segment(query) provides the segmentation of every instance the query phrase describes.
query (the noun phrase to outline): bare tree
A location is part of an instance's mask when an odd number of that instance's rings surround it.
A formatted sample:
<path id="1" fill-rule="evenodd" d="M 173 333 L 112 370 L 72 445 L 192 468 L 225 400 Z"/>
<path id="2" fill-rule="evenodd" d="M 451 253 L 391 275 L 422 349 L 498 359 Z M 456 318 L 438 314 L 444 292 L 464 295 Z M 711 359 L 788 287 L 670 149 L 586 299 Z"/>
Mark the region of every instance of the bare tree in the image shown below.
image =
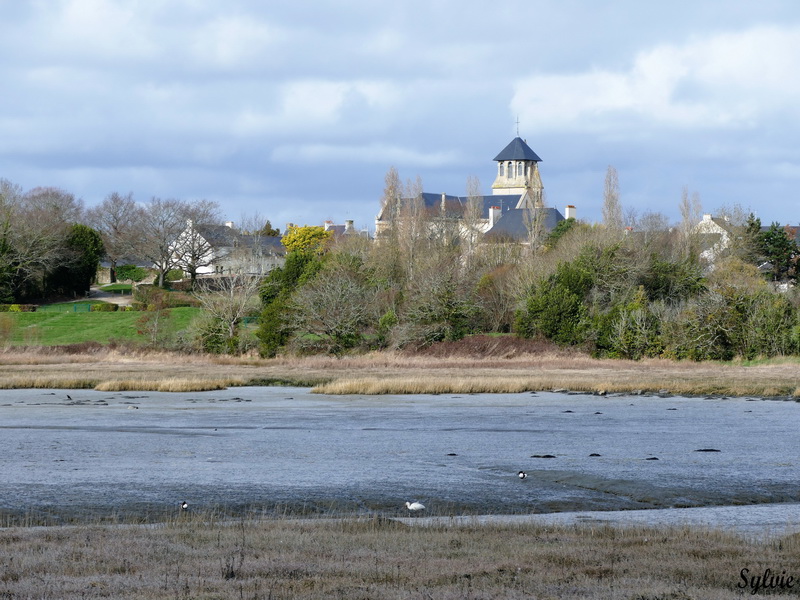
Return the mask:
<path id="1" fill-rule="evenodd" d="M 696 191 L 690 197 L 688 186 L 684 186 L 682 189 L 680 205 L 681 222 L 679 226 L 680 244 L 681 251 L 684 256 L 688 256 L 698 251 L 698 241 L 697 236 L 694 232 L 696 227 L 702 218 L 702 207 L 699 195 Z"/>
<path id="2" fill-rule="evenodd" d="M 238 335 L 239 328 L 243 322 L 244 318 L 257 312 L 260 306 L 258 294 L 261 278 L 242 271 L 223 276 L 207 279 L 202 279 L 198 282 L 194 295 L 198 300 L 205 312 L 213 321 L 217 323 L 224 336 L 224 342 L 223 346 L 232 350 Z"/>
<path id="3" fill-rule="evenodd" d="M 130 256 L 133 252 L 136 225 L 141 219 L 141 209 L 134 200 L 131 192 L 124 196 L 114 191 L 106 197 L 101 204 L 88 210 L 86 216 L 88 223 L 101 234 L 107 257 L 110 263 L 110 283 L 116 282 L 116 268 L 119 261 Z"/>
<path id="4" fill-rule="evenodd" d="M 69 193 L 56 188 L 36 188 L 14 199 L 14 222 L 10 232 L 10 242 L 14 252 L 15 276 L 17 291 L 32 286 L 40 291 L 44 289 L 44 278 L 68 258 L 64 251 L 64 245 L 71 226 L 81 221 L 83 210 L 82 202 Z"/>
<path id="5" fill-rule="evenodd" d="M 637 219 L 635 226 L 636 230 L 643 237 L 644 247 L 649 248 L 653 246 L 664 248 L 668 246 L 668 242 L 671 236 L 671 229 L 669 220 L 663 213 L 648 211 Z"/>
<path id="6" fill-rule="evenodd" d="M 161 199 L 154 196 L 144 208 L 140 215 L 137 239 L 134 245 L 136 254 L 150 261 L 158 272 L 158 285 L 163 287 L 167 273 L 176 266 L 176 259 L 173 245 L 186 226 L 186 203 L 176 199 Z"/>
<path id="7" fill-rule="evenodd" d="M 16 216 L 23 190 L 18 186 L 5 179 L 0 179 L 0 302 L 13 302 L 15 298 L 15 283 L 17 272 L 17 252 L 15 246 L 15 230 L 14 225 L 17 220 Z"/>
<path id="8" fill-rule="evenodd" d="M 399 174 L 396 167 L 390 167 L 385 176 L 385 185 L 383 195 L 381 199 L 381 209 L 384 214 L 387 221 L 392 224 L 398 212 L 403 193 L 403 189 Z"/>
<path id="9" fill-rule="evenodd" d="M 607 169 L 604 186 L 604 198 L 602 210 L 603 221 L 607 229 L 614 232 L 621 232 L 623 229 L 623 213 L 620 201 L 620 192 L 618 175 L 617 171 L 614 167 L 609 165 Z"/>
<path id="10" fill-rule="evenodd" d="M 186 225 L 185 229 L 174 240 L 173 248 L 175 265 L 190 275 L 192 289 L 196 283 L 198 270 L 211 264 L 215 258 L 213 242 L 209 233 L 205 231 L 203 226 L 217 226 L 219 219 L 219 207 L 216 202 L 205 200 L 182 203 L 182 210 Z"/>
<path id="11" fill-rule="evenodd" d="M 295 329 L 320 336 L 322 344 L 331 352 L 337 354 L 343 350 L 356 345 L 360 339 L 362 330 L 377 318 L 374 312 L 376 304 L 375 300 L 376 290 L 364 282 L 360 274 L 346 264 L 341 264 L 327 269 L 316 277 L 293 297 Z"/>
<path id="12" fill-rule="evenodd" d="M 466 206 L 464 207 L 462 223 L 463 223 L 462 232 L 466 247 L 466 257 L 467 265 L 469 265 L 475 252 L 481 232 L 481 226 L 483 219 L 483 197 L 480 180 L 475 176 L 468 176 L 466 187 L 467 195 Z"/>
<path id="13" fill-rule="evenodd" d="M 407 277 L 413 280 L 416 257 L 421 252 L 430 233 L 429 226 L 429 219 L 423 197 L 422 181 L 418 176 L 416 180 L 408 180 L 405 187 L 405 196 L 401 201 L 397 218 L 393 228 L 396 232 L 397 242 L 403 263 L 406 267 Z"/>
<path id="14" fill-rule="evenodd" d="M 545 225 L 546 211 L 546 196 L 543 190 L 539 196 L 539 200 L 525 210 L 523 214 L 523 219 L 527 232 L 527 240 L 529 252 L 535 254 L 542 246 L 547 233 Z"/>

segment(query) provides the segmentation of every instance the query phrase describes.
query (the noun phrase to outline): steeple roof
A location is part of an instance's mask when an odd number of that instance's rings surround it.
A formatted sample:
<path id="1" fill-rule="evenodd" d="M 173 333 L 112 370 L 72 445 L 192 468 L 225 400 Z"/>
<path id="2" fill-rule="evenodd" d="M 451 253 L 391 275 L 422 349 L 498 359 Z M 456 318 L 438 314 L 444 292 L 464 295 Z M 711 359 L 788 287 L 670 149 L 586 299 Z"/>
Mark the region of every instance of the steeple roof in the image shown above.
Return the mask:
<path id="1" fill-rule="evenodd" d="M 497 161 L 503 161 L 510 160 L 515 161 L 520 160 L 540 162 L 542 159 L 527 145 L 525 141 L 518 137 L 516 137 L 492 160 Z"/>

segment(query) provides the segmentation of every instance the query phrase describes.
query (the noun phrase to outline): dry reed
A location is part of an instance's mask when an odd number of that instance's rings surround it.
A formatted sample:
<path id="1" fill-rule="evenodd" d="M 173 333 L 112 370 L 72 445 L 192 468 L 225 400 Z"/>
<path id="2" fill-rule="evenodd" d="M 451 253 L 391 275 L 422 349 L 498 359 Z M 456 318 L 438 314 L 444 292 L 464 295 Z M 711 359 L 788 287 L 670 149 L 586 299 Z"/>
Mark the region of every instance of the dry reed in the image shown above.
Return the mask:
<path id="1" fill-rule="evenodd" d="M 596 394 L 617 393 L 666 393 L 688 396 L 718 395 L 767 397 L 791 396 L 800 397 L 800 389 L 790 385 L 779 387 L 773 384 L 754 382 L 740 382 L 734 385 L 725 385 L 715 381 L 675 381 L 667 383 L 660 380 L 651 381 L 644 377 L 633 382 L 597 381 L 584 381 L 568 375 L 553 376 L 507 377 L 502 378 L 465 375 L 455 378 L 434 375 L 401 378 L 369 377 L 336 380 L 312 387 L 312 393 L 336 395 L 428 394 L 463 393 L 517 393 L 529 391 L 570 391 Z"/>
<path id="2" fill-rule="evenodd" d="M 221 379 L 209 380 L 178 378 L 173 378 L 153 381 L 140 379 L 112 380 L 103 382 L 96 385 L 94 389 L 101 391 L 148 391 L 171 392 L 190 392 L 219 390 L 234 386 L 244 385 L 244 381 L 240 379 Z"/>
<path id="3" fill-rule="evenodd" d="M 97 387 L 104 390 L 124 389 L 193 391 L 240 385 L 291 385 L 301 387 L 317 386 L 316 391 L 333 394 L 472 393 L 491 393 L 561 389 L 594 393 L 666 392 L 684 395 L 772 396 L 800 397 L 800 372 L 798 359 L 777 359 L 756 364 L 679 362 L 653 359 L 640 361 L 600 360 L 576 353 L 541 352 L 537 354 L 516 354 L 512 357 L 464 355 L 454 356 L 424 356 L 385 352 L 339 358 L 329 356 L 283 357 L 272 359 L 187 355 L 119 349 L 75 355 L 48 350 L 39 352 L 28 349 L 18 353 L 7 350 L 0 353 L 0 388 L 45 387 Z M 183 379 L 191 384 L 168 383 Z"/>
<path id="4" fill-rule="evenodd" d="M 97 380 L 77 377 L 63 376 L 57 376 L 43 377 L 15 375 L 16 376 L 7 377 L 0 379 L 0 389 L 89 389 L 94 388 L 97 384 Z"/>
<path id="5" fill-rule="evenodd" d="M 145 600 L 180 598 L 353 598 L 357 599 L 442 598 L 509 598 L 718 600 L 749 594 L 741 570 L 760 576 L 766 569 L 800 578 L 800 535 L 764 540 L 749 540 L 717 531 L 672 528 L 548 526 L 534 524 L 410 527 L 380 518 L 331 521 L 253 520 L 224 523 L 202 516 L 187 515 L 159 526 L 91 526 L 0 530 L 0 543 L 5 550 L 0 560 L 0 596 L 7 598 L 134 598 Z M 796 592 L 796 588 L 769 591 Z"/>

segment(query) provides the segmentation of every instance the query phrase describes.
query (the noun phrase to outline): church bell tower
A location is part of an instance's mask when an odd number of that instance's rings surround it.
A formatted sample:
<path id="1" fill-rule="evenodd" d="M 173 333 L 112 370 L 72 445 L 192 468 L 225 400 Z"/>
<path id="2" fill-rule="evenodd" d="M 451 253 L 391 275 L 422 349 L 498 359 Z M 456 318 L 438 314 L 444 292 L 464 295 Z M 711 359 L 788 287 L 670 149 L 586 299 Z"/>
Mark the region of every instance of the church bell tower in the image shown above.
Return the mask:
<path id="1" fill-rule="evenodd" d="M 498 164 L 497 176 L 492 186 L 492 195 L 520 195 L 520 202 L 517 208 L 536 208 L 543 207 L 543 188 L 537 164 L 542 160 L 520 137 L 515 137 L 494 159 Z"/>

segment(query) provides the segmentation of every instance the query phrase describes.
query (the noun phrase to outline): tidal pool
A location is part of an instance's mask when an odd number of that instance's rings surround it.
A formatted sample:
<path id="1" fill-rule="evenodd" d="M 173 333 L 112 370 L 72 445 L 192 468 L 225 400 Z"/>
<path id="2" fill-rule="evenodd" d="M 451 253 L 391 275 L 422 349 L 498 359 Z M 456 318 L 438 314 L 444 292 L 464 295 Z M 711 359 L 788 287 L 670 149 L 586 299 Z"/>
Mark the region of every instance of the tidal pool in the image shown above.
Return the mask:
<path id="1" fill-rule="evenodd" d="M 251 387 L 201 393 L 103 392 L 80 390 L 0 390 L 0 513 L 10 516 L 41 515 L 51 521 L 118 516 L 146 517 L 176 511 L 184 499 L 192 510 L 219 509 L 232 514 L 243 511 L 294 514 L 403 514 L 405 500 L 423 501 L 428 515 L 528 514 L 794 503 L 800 499 L 797 446 L 800 403 L 776 400 L 589 395 L 549 393 L 392 396 L 328 396 L 311 394 L 308 389 Z"/>

